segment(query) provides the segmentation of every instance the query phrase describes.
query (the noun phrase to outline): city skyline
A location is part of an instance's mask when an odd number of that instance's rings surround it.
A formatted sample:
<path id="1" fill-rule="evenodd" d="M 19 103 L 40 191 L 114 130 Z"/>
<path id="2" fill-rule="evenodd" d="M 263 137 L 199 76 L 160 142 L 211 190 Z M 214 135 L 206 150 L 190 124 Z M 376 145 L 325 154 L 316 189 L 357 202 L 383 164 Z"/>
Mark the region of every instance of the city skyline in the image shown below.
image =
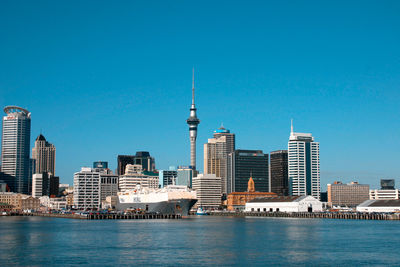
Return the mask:
<path id="1" fill-rule="evenodd" d="M 110 8 L 103 4 L 84 3 L 78 8 L 71 6 L 65 9 L 62 4 L 39 6 L 26 2 L 27 8 L 23 10 L 16 4 L 9 2 L 1 10 L 0 23 L 7 26 L 0 29 L 5 41 L 0 44 L 2 60 L 0 64 L 0 106 L 15 105 L 28 109 L 32 114 L 31 145 L 40 131 L 57 147 L 57 174 L 63 182 L 72 183 L 74 173 L 98 160 L 108 161 L 112 170 L 116 169 L 117 155 L 132 155 L 139 151 L 149 151 L 156 160 L 158 169 L 167 169 L 171 165 L 189 165 L 190 154 L 186 120 L 190 99 L 191 69 L 194 64 L 196 71 L 196 102 L 201 123 L 197 139 L 197 158 L 201 159 L 204 152 L 202 146 L 222 122 L 237 135 L 237 149 L 260 149 L 266 153 L 287 148 L 290 120 L 292 117 L 299 132 L 311 132 L 321 144 L 321 185 L 323 191 L 326 184 L 338 180 L 345 182 L 356 180 L 378 189 L 380 178 L 397 178 L 400 170 L 396 162 L 399 157 L 400 145 L 395 141 L 400 128 L 397 104 L 400 96 L 397 88 L 400 80 L 397 70 L 400 38 L 396 31 L 400 23 L 397 13 L 399 3 L 394 2 L 377 5 L 370 2 L 360 5 L 353 3 L 335 3 L 328 7 L 322 3 L 288 6 L 276 3 L 261 4 L 262 8 L 232 4 L 227 8 L 224 4 L 215 4 L 215 13 L 202 6 L 182 4 L 179 11 L 163 12 L 162 4 L 151 10 L 137 3 L 123 8 L 117 5 Z M 146 18 L 150 12 L 160 14 L 160 21 L 151 21 Z M 109 13 L 115 20 L 101 20 Z M 203 162 L 197 160 L 198 169 L 203 170 Z M 385 160 L 370 156 L 385 154 Z M 24 19 L 14 20 L 20 12 Z M 354 21 L 353 13 L 358 15 L 358 21 Z M 243 28 L 240 21 L 247 21 Z"/>

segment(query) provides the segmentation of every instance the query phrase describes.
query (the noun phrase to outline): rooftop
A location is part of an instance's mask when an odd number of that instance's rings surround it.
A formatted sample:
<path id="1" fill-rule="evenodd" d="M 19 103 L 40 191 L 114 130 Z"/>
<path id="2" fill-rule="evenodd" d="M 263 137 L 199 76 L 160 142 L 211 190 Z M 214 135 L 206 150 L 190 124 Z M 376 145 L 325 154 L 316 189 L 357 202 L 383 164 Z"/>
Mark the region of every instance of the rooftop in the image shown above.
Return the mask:
<path id="1" fill-rule="evenodd" d="M 297 202 L 309 196 L 279 196 L 275 197 L 259 198 L 252 199 L 254 200 L 249 201 L 249 203 L 254 203 L 273 202 Z"/>

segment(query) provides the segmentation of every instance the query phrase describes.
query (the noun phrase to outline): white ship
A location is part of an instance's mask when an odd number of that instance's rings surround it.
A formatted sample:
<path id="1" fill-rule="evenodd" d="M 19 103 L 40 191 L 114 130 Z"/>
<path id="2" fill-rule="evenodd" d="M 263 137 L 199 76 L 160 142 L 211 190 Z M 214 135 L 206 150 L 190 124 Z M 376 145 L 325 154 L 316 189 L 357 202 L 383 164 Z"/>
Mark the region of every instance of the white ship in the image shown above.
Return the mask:
<path id="1" fill-rule="evenodd" d="M 116 205 L 116 209 L 121 211 L 126 210 L 140 210 L 153 213 L 170 214 L 179 214 L 183 216 L 187 216 L 190 210 L 197 201 L 196 192 L 190 189 L 186 186 L 170 185 L 161 189 L 154 189 L 142 187 L 139 184 L 136 189 L 118 193 L 118 196 Z"/>

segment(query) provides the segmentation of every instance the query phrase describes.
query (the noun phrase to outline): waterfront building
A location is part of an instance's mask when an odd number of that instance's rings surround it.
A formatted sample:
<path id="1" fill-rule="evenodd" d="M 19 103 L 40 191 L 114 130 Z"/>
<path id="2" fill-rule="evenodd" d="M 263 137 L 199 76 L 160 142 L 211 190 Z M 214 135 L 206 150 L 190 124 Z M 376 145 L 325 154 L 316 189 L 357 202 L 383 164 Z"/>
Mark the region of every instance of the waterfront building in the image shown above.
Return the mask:
<path id="1" fill-rule="evenodd" d="M 0 193 L 0 203 L 5 203 L 13 206 L 13 210 L 15 211 L 32 210 L 38 210 L 40 207 L 40 200 L 36 198 L 34 198 L 28 195 L 18 193 L 8 192 L 2 192 L 4 193 Z"/>
<path id="2" fill-rule="evenodd" d="M 394 190 L 395 188 L 395 180 L 393 179 L 381 179 L 380 181 L 381 185 L 381 189 L 384 190 Z"/>
<path id="3" fill-rule="evenodd" d="M 352 182 L 348 184 L 344 184 L 339 181 L 336 181 L 332 184 L 328 184 L 327 187 L 328 203 L 332 206 L 341 206 L 354 207 L 365 201 L 369 199 L 369 185 L 364 184 L 360 184 L 357 182 Z"/>
<path id="4" fill-rule="evenodd" d="M 370 190 L 369 197 L 369 199 L 374 200 L 386 200 L 395 199 L 399 199 L 399 189 L 376 189 L 374 190 Z"/>
<path id="5" fill-rule="evenodd" d="M 3 111 L 8 115 L 3 117 L 2 134 L 1 166 L 3 172 L 15 178 L 7 182 L 7 184 L 11 191 L 19 193 L 29 194 L 29 190 L 31 183 L 31 177 L 29 176 L 30 158 L 30 143 L 31 121 L 31 114 L 28 110 L 15 106 L 6 106 Z"/>
<path id="6" fill-rule="evenodd" d="M 159 183 L 161 188 L 165 187 L 165 186 L 174 184 L 176 181 L 177 174 L 177 170 L 173 170 L 169 169 L 171 170 L 160 170 L 159 173 Z"/>
<path id="7" fill-rule="evenodd" d="M 400 199 L 393 199 L 391 200 L 367 200 L 358 205 L 356 209 L 358 213 L 359 212 L 379 213 L 383 212 L 388 213 L 396 212 L 396 213 L 400 212 Z"/>
<path id="8" fill-rule="evenodd" d="M 32 149 L 32 157 L 34 161 L 34 166 L 35 166 L 34 170 L 31 171 L 34 173 L 40 173 L 47 172 L 52 174 L 55 175 L 55 165 L 56 153 L 56 149 L 54 145 L 46 141 L 45 137 L 41 134 L 36 138 L 36 139 L 34 147 Z"/>
<path id="9" fill-rule="evenodd" d="M 32 196 L 36 198 L 43 196 L 54 196 L 52 197 L 58 196 L 59 192 L 59 177 L 55 176 L 48 172 L 41 172 L 43 173 L 39 173 L 33 174 L 32 181 Z"/>
<path id="10" fill-rule="evenodd" d="M 134 165 L 128 164 L 126 167 L 125 174 L 120 176 L 119 177 L 119 191 L 124 192 L 131 190 L 136 189 L 137 185 L 141 186 L 155 189 L 159 188 L 159 178 L 157 173 L 153 172 L 147 172 L 142 170 L 142 165 Z"/>
<path id="11" fill-rule="evenodd" d="M 248 212 L 319 212 L 323 211 L 323 207 L 322 202 L 312 196 L 277 196 L 279 197 L 256 198 L 248 202 L 245 209 Z"/>
<path id="12" fill-rule="evenodd" d="M 234 152 L 235 142 L 235 135 L 230 133 L 231 132 L 222 126 L 214 132 L 214 138 L 208 139 L 208 143 L 204 144 L 204 174 L 214 174 L 218 177 L 222 177 L 221 178 L 222 185 L 221 186 L 223 195 L 227 195 L 227 162 L 228 154 Z"/>
<path id="13" fill-rule="evenodd" d="M 279 150 L 277 151 L 272 151 L 270 154 L 270 175 L 271 187 L 271 191 L 281 196 L 287 196 L 289 192 L 288 179 L 288 150 Z"/>
<path id="14" fill-rule="evenodd" d="M 221 205 L 221 178 L 216 176 L 215 174 L 199 174 L 193 178 L 193 189 L 196 190 L 196 195 L 198 200 L 196 206 L 208 210 L 218 209 Z"/>
<path id="15" fill-rule="evenodd" d="M 41 196 L 39 199 L 41 205 L 51 210 L 58 210 L 67 209 L 68 205 L 67 206 L 67 201 L 65 197 L 51 198 L 48 196 Z"/>
<path id="16" fill-rule="evenodd" d="M 289 190 L 289 195 L 299 196 L 306 195 L 311 195 L 320 200 L 320 169 L 319 146 L 319 142 L 315 142 L 311 133 L 297 133 L 293 131 L 293 125 L 292 123 L 288 146 L 288 168 Z"/>
<path id="17" fill-rule="evenodd" d="M 93 162 L 93 168 L 96 169 L 108 169 L 108 162 L 104 161 L 95 161 L 97 162 Z"/>
<path id="18" fill-rule="evenodd" d="M 105 201 L 107 196 L 116 196 L 118 192 L 118 188 L 119 176 L 111 173 L 104 172 L 100 172 L 100 201 L 101 203 Z"/>
<path id="19" fill-rule="evenodd" d="M 189 126 L 190 147 L 190 165 L 195 171 L 196 169 L 196 149 L 197 129 L 199 123 L 200 125 L 200 121 L 197 117 L 197 113 L 196 115 L 197 110 L 195 106 L 195 97 L 194 76 L 194 68 L 193 70 L 193 74 L 192 95 L 192 104 L 190 110 L 190 116 L 186 121 Z"/>
<path id="20" fill-rule="evenodd" d="M 251 175 L 255 183 L 256 187 L 256 191 L 263 192 L 269 192 L 269 169 L 268 154 L 264 154 L 262 150 L 236 150 L 228 155 L 227 170 L 227 193 L 238 192 L 244 192 L 247 190 L 247 186 L 248 180 Z"/>
<path id="21" fill-rule="evenodd" d="M 196 171 L 191 167 L 193 166 L 178 166 L 176 179 L 175 180 L 175 185 L 180 185 L 187 186 L 190 188 L 192 188 L 192 180 L 195 175 Z"/>
<path id="22" fill-rule="evenodd" d="M 233 192 L 227 195 L 227 209 L 231 211 L 241 211 L 245 210 L 245 204 L 250 201 L 256 198 L 263 197 L 275 197 L 279 196 L 275 193 L 267 192 L 257 192 L 255 191 L 255 187 L 254 180 L 250 177 L 249 181 L 248 182 L 248 187 L 247 192 Z"/>
<path id="23" fill-rule="evenodd" d="M 75 209 L 86 210 L 99 209 L 101 204 L 100 199 L 100 172 L 93 172 L 91 168 L 86 167 L 82 167 L 80 172 L 76 172 L 74 175 L 74 186 L 73 199 Z"/>

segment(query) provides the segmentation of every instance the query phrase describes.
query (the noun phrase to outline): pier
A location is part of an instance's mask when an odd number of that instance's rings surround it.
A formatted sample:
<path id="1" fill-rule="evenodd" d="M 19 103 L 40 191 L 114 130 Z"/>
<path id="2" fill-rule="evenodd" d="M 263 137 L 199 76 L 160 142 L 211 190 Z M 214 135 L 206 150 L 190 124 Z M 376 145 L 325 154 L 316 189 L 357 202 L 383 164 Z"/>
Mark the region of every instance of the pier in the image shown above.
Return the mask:
<path id="1" fill-rule="evenodd" d="M 153 214 L 147 213 L 139 214 L 131 213 L 127 214 L 113 213 L 90 213 L 82 215 L 83 214 L 70 214 L 48 213 L 39 213 L 35 212 L 33 213 L 10 213 L 6 216 L 38 216 L 42 217 L 65 218 L 71 219 L 94 220 L 139 220 L 162 219 L 180 219 L 183 217 L 179 214 Z"/>
<path id="2" fill-rule="evenodd" d="M 215 216 L 223 216 L 244 217 L 248 216 L 257 217 L 264 217 L 297 218 L 313 218 L 336 219 L 342 219 L 365 220 L 400 220 L 400 214 L 398 213 L 391 214 L 385 213 L 355 213 L 347 212 L 349 213 L 333 212 L 294 212 L 290 213 L 280 212 L 220 212 L 211 212 L 210 215 Z"/>

